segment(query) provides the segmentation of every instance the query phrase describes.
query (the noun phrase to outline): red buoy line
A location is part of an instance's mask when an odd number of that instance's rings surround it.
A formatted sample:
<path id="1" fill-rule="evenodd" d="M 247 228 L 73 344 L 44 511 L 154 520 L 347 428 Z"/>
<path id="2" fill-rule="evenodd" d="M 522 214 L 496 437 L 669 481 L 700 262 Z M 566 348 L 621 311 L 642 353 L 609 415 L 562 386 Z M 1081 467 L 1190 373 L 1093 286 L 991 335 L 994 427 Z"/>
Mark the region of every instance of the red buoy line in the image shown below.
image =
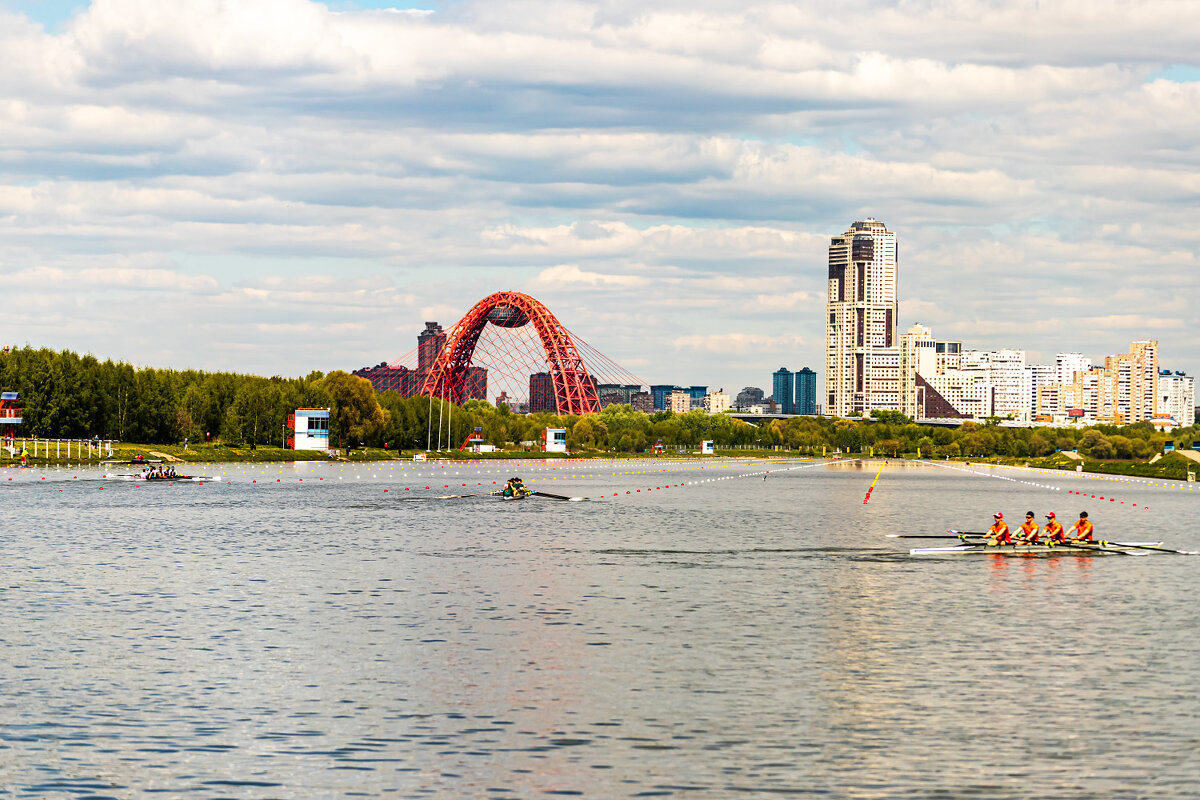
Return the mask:
<path id="1" fill-rule="evenodd" d="M 991 473 L 964 467 L 953 466 L 948 463 L 933 461 L 919 461 L 923 463 L 961 472 L 965 472 L 985 477 L 1047 489 L 1054 491 L 1064 491 L 1063 487 L 1049 485 L 1031 481 L 1020 480 L 1016 478 Z M 1114 498 L 1067 489 L 1067 493 L 1122 504 L 1127 504 L 1125 500 L 1118 501 Z M 1149 510 L 1148 506 L 1132 503 L 1128 503 L 1133 507 L 1138 507 L 1144 510 Z"/>

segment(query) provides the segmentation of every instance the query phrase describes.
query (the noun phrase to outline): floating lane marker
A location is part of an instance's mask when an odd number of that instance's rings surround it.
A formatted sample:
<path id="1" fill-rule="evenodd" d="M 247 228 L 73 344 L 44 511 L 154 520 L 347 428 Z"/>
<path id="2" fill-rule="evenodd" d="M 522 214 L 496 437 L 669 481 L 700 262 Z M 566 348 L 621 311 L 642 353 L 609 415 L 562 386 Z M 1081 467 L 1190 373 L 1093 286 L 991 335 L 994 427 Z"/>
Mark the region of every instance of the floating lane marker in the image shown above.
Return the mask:
<path id="1" fill-rule="evenodd" d="M 864 498 L 863 504 L 868 504 L 871 495 L 886 463 L 886 460 L 881 465 L 875 477 L 869 487 Z"/>

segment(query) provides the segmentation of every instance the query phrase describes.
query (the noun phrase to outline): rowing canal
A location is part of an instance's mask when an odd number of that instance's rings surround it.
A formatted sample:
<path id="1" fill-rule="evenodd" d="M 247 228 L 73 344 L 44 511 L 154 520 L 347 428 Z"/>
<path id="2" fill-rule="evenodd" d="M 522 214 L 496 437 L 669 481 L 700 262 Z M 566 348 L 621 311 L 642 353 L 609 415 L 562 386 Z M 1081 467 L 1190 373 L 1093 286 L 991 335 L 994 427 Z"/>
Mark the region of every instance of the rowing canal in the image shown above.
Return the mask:
<path id="1" fill-rule="evenodd" d="M 1056 511 L 1067 524 L 1086 508 L 1101 538 L 1161 539 L 1180 549 L 1200 549 L 1200 490 L 1061 474 L 894 463 L 885 467 L 867 505 L 862 500 L 879 464 L 652 461 L 427 466 L 321 464 L 188 467 L 218 479 L 208 483 L 160 485 L 115 481 L 93 468 L 0 470 L 5 523 L 0 541 L 0 798 L 660 797 L 1181 798 L 1200 795 L 1200 556 L 912 557 L 907 547 L 938 543 L 889 539 L 884 534 L 983 528 L 997 509 L 1016 524 L 1026 510 Z M 482 492 L 518 471 L 532 489 L 603 500 L 573 502 L 433 497 Z"/>

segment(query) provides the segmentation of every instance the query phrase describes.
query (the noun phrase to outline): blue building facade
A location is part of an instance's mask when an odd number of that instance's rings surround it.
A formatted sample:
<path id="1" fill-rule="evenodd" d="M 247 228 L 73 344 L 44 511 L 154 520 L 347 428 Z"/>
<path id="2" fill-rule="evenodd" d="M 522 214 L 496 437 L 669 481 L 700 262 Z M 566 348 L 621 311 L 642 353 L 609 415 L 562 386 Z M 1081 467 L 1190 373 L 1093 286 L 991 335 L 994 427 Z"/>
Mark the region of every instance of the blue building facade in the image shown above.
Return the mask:
<path id="1" fill-rule="evenodd" d="M 796 413 L 794 409 L 795 399 L 794 377 L 792 372 L 784 367 L 773 373 L 773 396 L 779 407 L 780 413 L 789 414 Z"/>
<path id="2" fill-rule="evenodd" d="M 799 371 L 795 373 L 795 413 L 805 415 L 816 415 L 816 372 L 805 366 Z"/>

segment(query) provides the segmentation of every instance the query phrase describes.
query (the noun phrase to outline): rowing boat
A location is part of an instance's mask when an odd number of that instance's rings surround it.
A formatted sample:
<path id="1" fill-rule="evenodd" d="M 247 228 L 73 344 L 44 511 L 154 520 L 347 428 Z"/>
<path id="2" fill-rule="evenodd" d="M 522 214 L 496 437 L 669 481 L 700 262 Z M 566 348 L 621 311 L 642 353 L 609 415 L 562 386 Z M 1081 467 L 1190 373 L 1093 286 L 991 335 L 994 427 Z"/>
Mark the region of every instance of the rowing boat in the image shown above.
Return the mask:
<path id="1" fill-rule="evenodd" d="M 116 474 L 109 476 L 112 479 L 117 479 L 131 481 L 139 481 L 153 483 L 192 482 L 209 482 L 214 479 L 209 476 L 202 476 L 182 475 L 158 477 L 151 477 L 139 474 Z"/>
<path id="2" fill-rule="evenodd" d="M 1098 542 L 1092 545 L 1081 546 L 1071 545 L 1028 545 L 1022 544 L 990 546 L 979 544 L 966 544 L 954 546 L 918 548 L 910 549 L 910 555 L 958 555 L 981 554 L 1008 555 L 1048 555 L 1089 553 L 1139 555 L 1146 554 L 1135 548 L 1150 547 L 1161 547 L 1162 542 Z"/>

